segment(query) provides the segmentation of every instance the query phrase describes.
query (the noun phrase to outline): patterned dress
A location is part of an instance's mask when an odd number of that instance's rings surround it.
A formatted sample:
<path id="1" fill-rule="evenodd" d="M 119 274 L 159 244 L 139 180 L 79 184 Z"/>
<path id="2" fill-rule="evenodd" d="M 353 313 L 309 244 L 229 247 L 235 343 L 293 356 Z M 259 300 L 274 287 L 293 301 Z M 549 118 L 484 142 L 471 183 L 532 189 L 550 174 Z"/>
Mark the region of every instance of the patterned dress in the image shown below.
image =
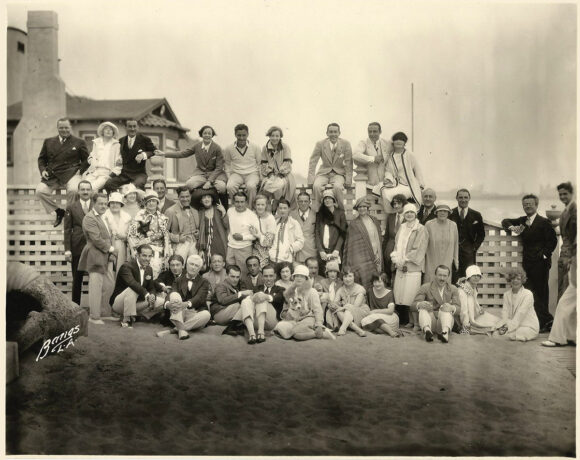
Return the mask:
<path id="1" fill-rule="evenodd" d="M 167 217 L 157 210 L 153 214 L 144 209 L 138 212 L 129 225 L 127 240 L 132 253 L 136 255 L 136 250 L 140 245 L 149 244 L 153 249 L 154 253 L 151 262 L 151 266 L 153 270 L 154 278 L 158 277 L 164 267 L 166 260 L 169 256 L 169 221 Z"/>

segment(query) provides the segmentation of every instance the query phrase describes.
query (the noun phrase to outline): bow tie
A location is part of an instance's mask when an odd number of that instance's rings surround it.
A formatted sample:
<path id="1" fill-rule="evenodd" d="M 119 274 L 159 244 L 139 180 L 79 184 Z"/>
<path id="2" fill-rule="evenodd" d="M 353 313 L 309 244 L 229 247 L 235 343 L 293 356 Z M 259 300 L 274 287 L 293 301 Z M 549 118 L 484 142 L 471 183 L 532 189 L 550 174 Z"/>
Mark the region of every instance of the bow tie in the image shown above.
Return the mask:
<path id="1" fill-rule="evenodd" d="M 185 210 L 190 209 L 190 206 L 184 206 L 183 209 Z"/>

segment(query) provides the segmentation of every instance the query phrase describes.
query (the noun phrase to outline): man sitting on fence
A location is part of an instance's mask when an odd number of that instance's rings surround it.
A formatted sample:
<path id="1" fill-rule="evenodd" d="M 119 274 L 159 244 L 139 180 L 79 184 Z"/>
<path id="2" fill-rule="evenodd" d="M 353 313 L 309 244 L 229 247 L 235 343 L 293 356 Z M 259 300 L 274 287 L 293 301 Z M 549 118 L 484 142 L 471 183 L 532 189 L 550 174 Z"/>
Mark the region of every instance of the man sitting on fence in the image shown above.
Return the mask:
<path id="1" fill-rule="evenodd" d="M 381 125 L 377 122 L 373 122 L 368 125 L 368 138 L 359 142 L 353 153 L 353 159 L 355 164 L 365 166 L 367 170 L 367 185 L 374 186 L 383 181 L 384 177 L 384 164 L 388 154 L 393 151 L 393 147 L 392 142 L 384 139 L 380 136 L 382 132 Z"/>
<path id="2" fill-rule="evenodd" d="M 114 290 L 110 300 L 114 312 L 122 316 L 121 327 L 126 328 L 132 328 L 137 316 L 142 316 L 148 319 L 163 311 L 163 306 L 165 299 L 164 286 L 153 279 L 153 271 L 150 264 L 153 255 L 153 248 L 147 244 L 137 247 L 137 257 L 124 263 L 119 269 Z"/>
<path id="3" fill-rule="evenodd" d="M 352 185 L 353 170 L 352 149 L 349 142 L 339 138 L 340 134 L 340 126 L 336 123 L 330 123 L 327 128 L 327 139 L 317 142 L 314 149 L 309 162 L 308 183 L 312 187 L 313 193 L 313 203 L 312 208 L 317 212 L 321 203 L 324 185 L 331 184 L 339 207 L 344 208 L 343 201 L 344 203 L 343 187 Z M 315 176 L 315 170 L 320 159 L 322 163 Z"/>
<path id="4" fill-rule="evenodd" d="M 88 158 L 88 150 L 84 140 L 71 135 L 71 122 L 66 118 L 62 118 L 57 121 L 58 136 L 45 139 L 38 158 L 38 166 L 41 176 L 41 180 L 36 189 L 36 196 L 48 213 L 55 212 L 56 216 L 54 227 L 59 226 L 65 215 L 65 210 L 57 205 L 52 193 L 57 189 L 66 188 L 66 197 L 67 205 L 71 205 L 75 198 L 81 176 L 89 167 Z"/>

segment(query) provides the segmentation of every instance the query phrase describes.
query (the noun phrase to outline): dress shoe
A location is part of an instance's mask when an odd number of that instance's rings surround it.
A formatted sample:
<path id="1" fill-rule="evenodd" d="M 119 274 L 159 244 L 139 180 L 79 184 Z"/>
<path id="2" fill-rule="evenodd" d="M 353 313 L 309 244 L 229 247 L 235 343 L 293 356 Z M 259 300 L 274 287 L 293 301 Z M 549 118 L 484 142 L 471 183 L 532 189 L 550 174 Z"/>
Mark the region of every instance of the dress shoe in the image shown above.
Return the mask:
<path id="1" fill-rule="evenodd" d="M 446 332 L 439 334 L 438 337 L 439 340 L 444 343 L 448 343 L 449 341 L 449 332 Z"/>
<path id="2" fill-rule="evenodd" d="M 89 318 L 89 322 L 96 325 L 102 325 L 106 324 L 100 319 L 97 319 Z"/>
<path id="3" fill-rule="evenodd" d="M 55 212 L 56 212 L 56 217 L 53 225 L 54 227 L 58 227 L 62 222 L 65 215 L 65 211 L 63 209 L 57 208 Z"/>
<path id="4" fill-rule="evenodd" d="M 563 344 L 557 343 L 550 340 L 546 340 L 541 343 L 542 346 L 547 347 L 559 347 L 566 346 Z"/>
<path id="5" fill-rule="evenodd" d="M 178 336 L 180 340 L 186 340 L 190 338 L 189 334 L 184 330 L 179 330 L 178 332 Z"/>
<path id="6" fill-rule="evenodd" d="M 431 330 L 430 329 L 426 329 L 425 332 L 425 340 L 428 342 L 432 342 L 433 340 L 433 334 Z"/>

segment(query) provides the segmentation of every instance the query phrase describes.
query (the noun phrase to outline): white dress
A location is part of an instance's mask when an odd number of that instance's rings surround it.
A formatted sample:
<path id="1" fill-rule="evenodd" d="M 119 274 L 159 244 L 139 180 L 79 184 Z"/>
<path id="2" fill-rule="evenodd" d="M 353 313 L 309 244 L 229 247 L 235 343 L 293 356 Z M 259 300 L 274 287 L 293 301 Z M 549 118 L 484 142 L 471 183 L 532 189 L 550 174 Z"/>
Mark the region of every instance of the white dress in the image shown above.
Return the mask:
<path id="1" fill-rule="evenodd" d="M 460 283 L 458 289 L 459 296 L 461 307 L 461 321 L 463 326 L 469 329 L 470 333 L 475 334 L 485 334 L 493 332 L 498 324 L 501 323 L 501 319 L 496 316 L 484 311 L 477 301 L 477 290 L 471 287 L 466 283 Z"/>
<path id="2" fill-rule="evenodd" d="M 120 144 L 118 140 L 113 139 L 109 142 L 105 143 L 101 137 L 99 137 L 93 140 L 93 148 L 88 158 L 90 165 L 82 178 L 90 182 L 94 191 L 100 190 L 109 178 L 111 173 L 120 174 L 122 167 L 122 158 L 120 152 Z"/>
<path id="3" fill-rule="evenodd" d="M 129 225 L 132 218 L 130 215 L 121 209 L 119 214 L 115 215 L 108 208 L 104 215 L 104 216 L 113 234 L 113 245 L 118 251 L 117 261 L 116 265 L 118 270 L 123 263 L 127 260 L 127 234 Z"/>
<path id="4" fill-rule="evenodd" d="M 526 341 L 535 339 L 539 333 L 539 322 L 534 307 L 534 302 L 533 295 L 531 291 L 522 287 L 516 294 L 510 289 L 504 293 L 503 299 L 502 320 L 508 327 L 506 336 L 513 340 Z"/>

